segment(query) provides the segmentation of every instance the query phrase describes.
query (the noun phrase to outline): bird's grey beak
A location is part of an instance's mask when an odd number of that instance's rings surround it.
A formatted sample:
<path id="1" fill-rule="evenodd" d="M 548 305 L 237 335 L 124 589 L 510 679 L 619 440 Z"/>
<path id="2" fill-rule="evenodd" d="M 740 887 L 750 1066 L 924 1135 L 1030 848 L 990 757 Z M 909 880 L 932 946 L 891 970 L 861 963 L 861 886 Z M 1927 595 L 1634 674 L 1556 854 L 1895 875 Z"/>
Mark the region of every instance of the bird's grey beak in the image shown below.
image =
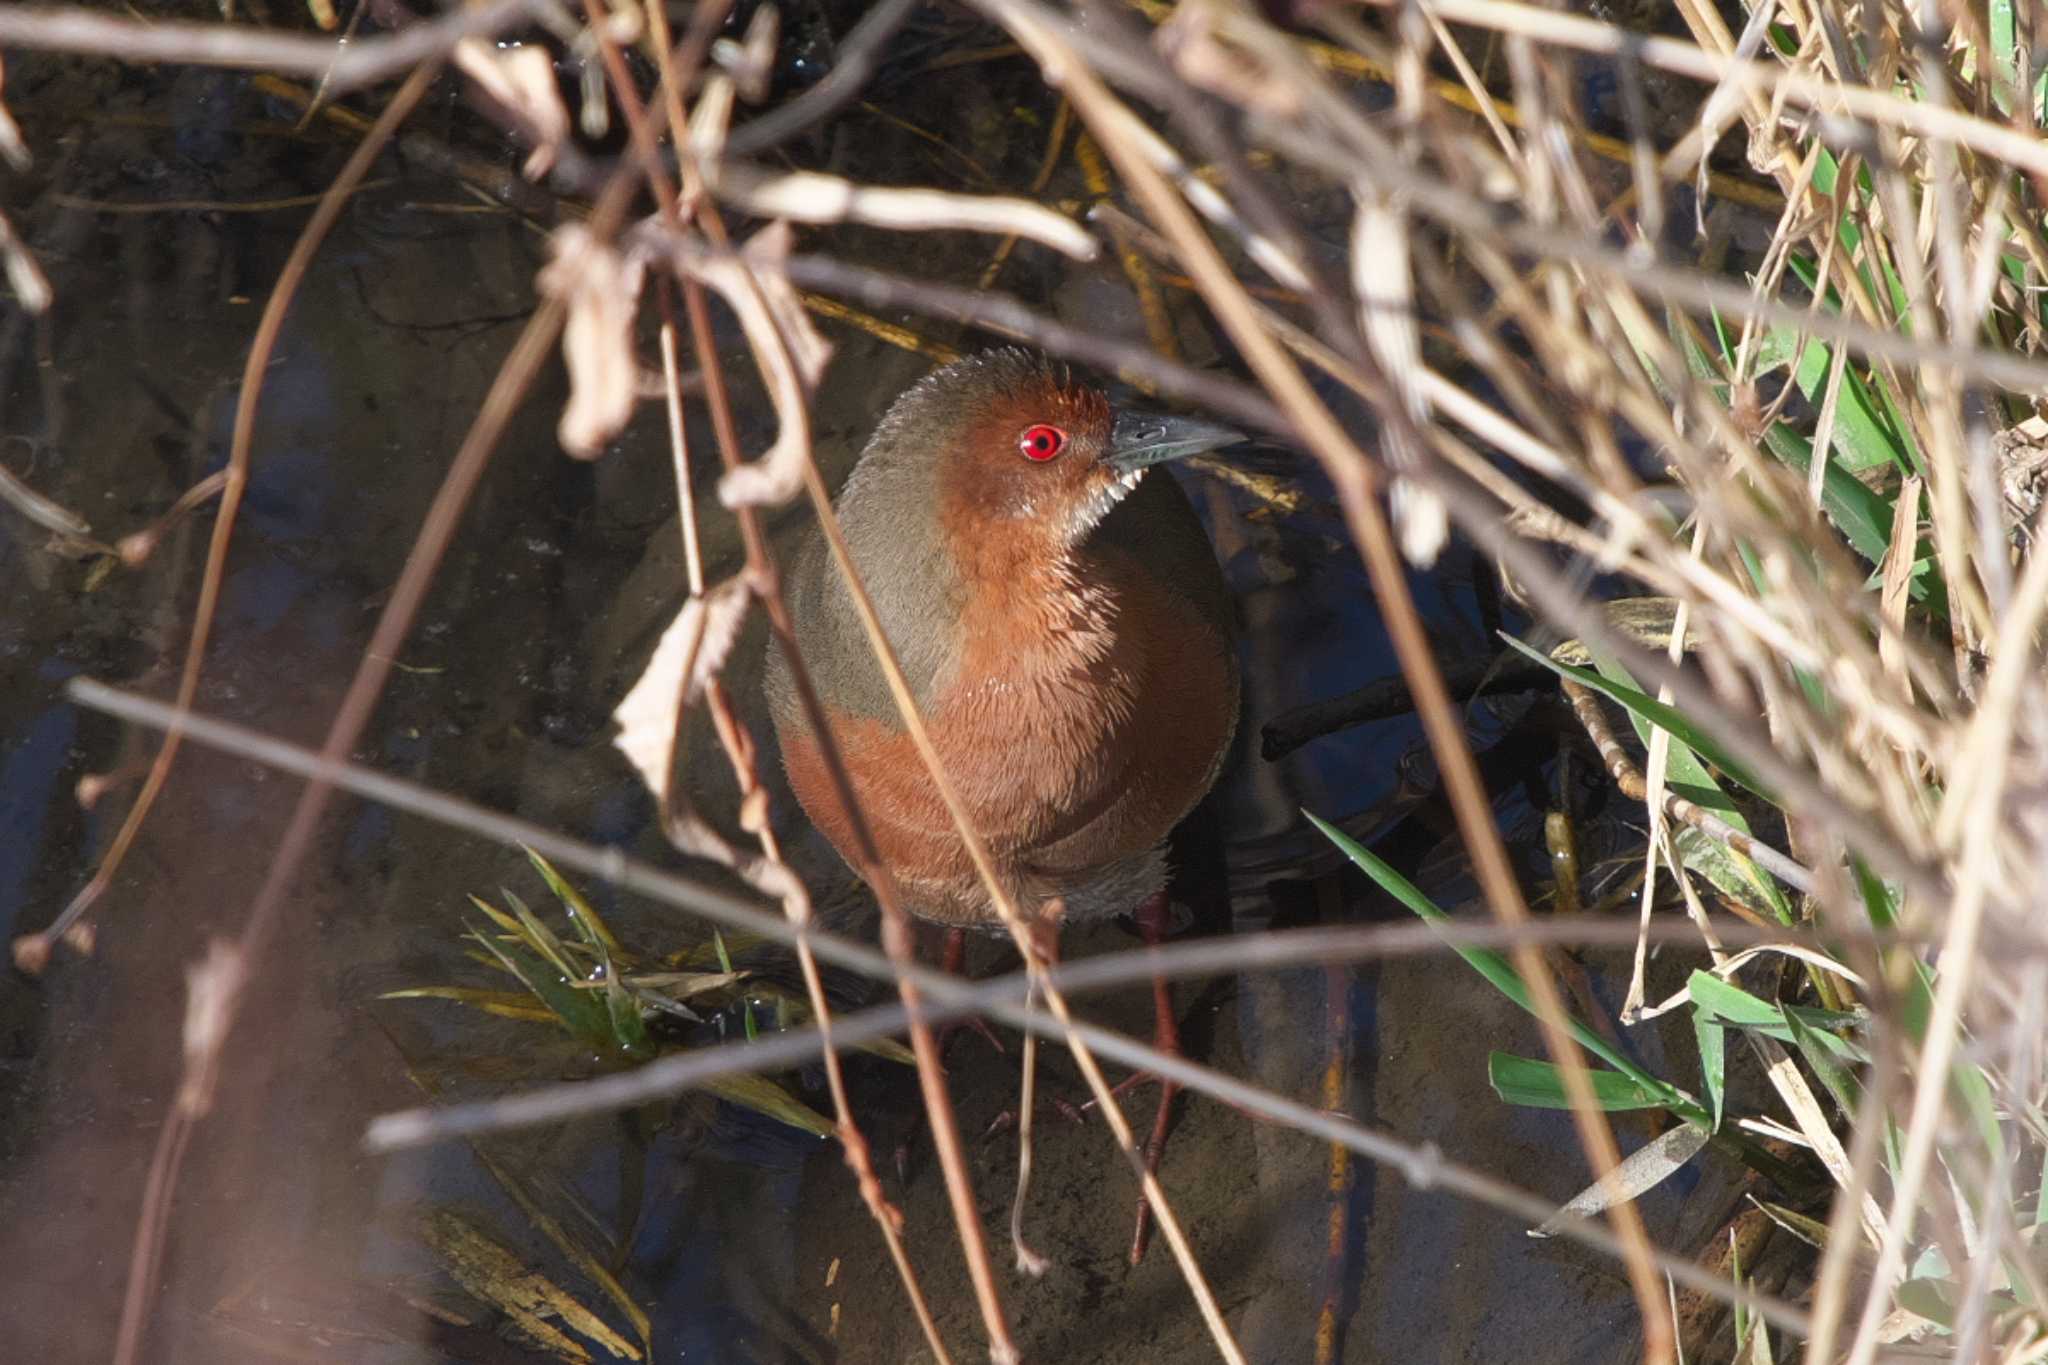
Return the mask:
<path id="1" fill-rule="evenodd" d="M 1114 419 L 1110 442 L 1101 462 L 1119 475 L 1129 475 L 1153 465 L 1229 446 L 1247 439 L 1243 433 L 1223 425 L 1194 418 L 1120 409 Z"/>

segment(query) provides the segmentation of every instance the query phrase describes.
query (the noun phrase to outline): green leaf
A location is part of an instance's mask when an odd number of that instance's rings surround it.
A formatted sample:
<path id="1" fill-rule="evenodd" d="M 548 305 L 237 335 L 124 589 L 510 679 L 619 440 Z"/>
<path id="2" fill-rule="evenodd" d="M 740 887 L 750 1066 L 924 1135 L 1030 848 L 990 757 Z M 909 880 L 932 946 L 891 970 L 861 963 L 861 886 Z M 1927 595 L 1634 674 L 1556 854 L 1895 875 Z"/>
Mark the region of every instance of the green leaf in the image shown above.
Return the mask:
<path id="1" fill-rule="evenodd" d="M 1308 811 L 1303 812 L 1315 827 L 1381 887 L 1425 921 L 1438 926 L 1449 923 L 1449 917 L 1396 870 L 1340 830 Z M 1704 1125 L 1708 1120 L 1707 1112 L 1682 1091 L 1647 1073 L 1581 1022 L 1566 1013 L 1564 1021 L 1573 1038 L 1587 1050 L 1648 1090 L 1663 1095 L 1663 1105 L 1681 1116 Z M 1513 1002 L 1532 1014 L 1534 1010 L 1520 976 L 1501 953 L 1447 940 L 1448 946 Z"/>
<path id="2" fill-rule="evenodd" d="M 580 989 L 569 980 L 554 971 L 549 964 L 513 945 L 500 943 L 495 937 L 474 929 L 470 936 L 525 985 L 554 1015 L 563 1028 L 579 1041 L 593 1046 L 608 1047 L 614 1044 L 613 1031 L 604 1005 L 590 992 Z"/>
<path id="3" fill-rule="evenodd" d="M 1845 367 L 1838 397 L 1833 439 L 1841 466 L 1851 474 L 1891 464 L 1907 474 L 1915 472 L 1911 460 L 1880 417 L 1871 397 L 1852 368 Z M 1773 348 L 1783 350 L 1789 363 L 1795 353 L 1799 360 L 1792 379 L 1802 393 L 1817 409 L 1824 402 L 1834 352 L 1826 342 L 1808 336 L 1803 351 L 1797 349 L 1798 329 L 1781 325 L 1769 334 Z"/>
<path id="4" fill-rule="evenodd" d="M 1865 290 L 1874 299 L 1888 298 L 1903 334 L 1910 335 L 1910 306 L 1903 286 L 1884 251 L 1880 250 L 1868 254 L 1877 258 L 1885 286 L 1880 290 L 1871 275 L 1865 254 L 1861 251 L 1863 237 L 1854 214 L 1844 211 L 1839 216 L 1839 240 L 1844 249 L 1841 259 L 1854 263 L 1853 267 Z M 1823 147 L 1819 151 L 1812 183 L 1815 190 L 1825 195 L 1836 195 L 1840 168 L 1833 154 Z M 1817 265 L 1802 254 L 1794 252 L 1787 263 L 1811 292 L 1816 289 Z M 1869 170 L 1867 164 L 1860 166 L 1852 189 L 1855 194 L 1867 200 L 1873 192 Z M 1831 288 L 1827 292 L 1827 301 L 1840 312 L 1839 300 Z"/>
<path id="5" fill-rule="evenodd" d="M 1701 1060 L 1702 1082 L 1707 1093 L 1715 1132 L 1720 1129 L 1724 1115 L 1726 1038 L 1724 1028 L 1696 1003 L 1691 1014 Z"/>
<path id="6" fill-rule="evenodd" d="M 2032 1221 L 2035 1228 L 2048 1224 L 2048 1150 L 2044 1150 L 2035 1207 Z"/>
<path id="7" fill-rule="evenodd" d="M 516 918 L 498 909 L 472 893 L 468 898 L 474 907 L 481 911 L 505 932 L 516 937 L 523 937 L 522 927 Z"/>
<path id="8" fill-rule="evenodd" d="M 576 979 L 582 974 L 570 961 L 565 947 L 561 941 L 531 910 L 514 892 L 501 888 L 501 894 L 505 896 L 517 918 L 520 935 L 534 951 L 544 958 L 565 978 Z"/>
<path id="9" fill-rule="evenodd" d="M 1956 1292 L 1955 1286 L 1947 1282 L 1927 1279 L 1908 1279 L 1899 1284 L 1894 1295 L 1896 1303 L 1910 1312 L 1935 1323 L 1944 1330 L 1952 1329 L 1954 1317 L 1953 1302 Z"/>
<path id="10" fill-rule="evenodd" d="M 1696 1006 L 1713 1017 L 1738 1027 L 1748 1028 L 1782 1042 L 1797 1044 L 1797 1039 L 1789 1017 L 1796 1013 L 1818 1043 L 1835 1055 L 1853 1062 L 1868 1061 L 1867 1054 L 1858 1046 L 1826 1030 L 1859 1026 L 1866 1021 L 1862 1014 L 1774 1004 L 1756 996 L 1710 972 L 1696 969 L 1689 978 L 1688 991 Z"/>
<path id="11" fill-rule="evenodd" d="M 1493 1050 L 1488 1056 L 1489 1080 L 1499 1097 L 1507 1103 L 1538 1108 L 1567 1109 L 1571 1108 L 1559 1069 L 1552 1063 Z M 1598 1106 L 1610 1112 L 1665 1107 L 1668 1096 L 1646 1088 L 1622 1073 L 1589 1067 L 1588 1074 Z"/>
<path id="12" fill-rule="evenodd" d="M 1809 1026 L 1794 1012 L 1785 1009 L 1782 1014 L 1795 1046 L 1845 1115 L 1855 1115 L 1861 1087 L 1823 1039 L 1827 1037 Z"/>
<path id="13" fill-rule="evenodd" d="M 1822 507 L 1855 551 L 1873 565 L 1881 563 L 1889 545 L 1892 531 L 1893 507 L 1880 495 L 1831 460 L 1822 475 Z M 1775 423 L 1763 433 L 1765 446 L 1772 454 L 1803 477 L 1807 476 L 1814 458 L 1810 441 L 1782 423 Z"/>
<path id="14" fill-rule="evenodd" d="M 704 1090 L 733 1105 L 753 1111 L 819 1137 L 829 1137 L 835 1132 L 832 1122 L 804 1103 L 778 1084 L 763 1077 L 745 1074 L 733 1074 L 713 1078 L 703 1083 Z"/>
<path id="15" fill-rule="evenodd" d="M 1731 901 L 1748 907 L 1760 916 L 1770 916 L 1788 925 L 1794 918 L 1791 908 L 1775 880 L 1748 858 L 1694 826 L 1681 824 L 1673 831 L 1673 843 L 1683 867 L 1702 876 Z"/>
<path id="16" fill-rule="evenodd" d="M 1828 1242 L 1828 1228 L 1826 1223 L 1811 1216 L 1768 1201 L 1756 1200 L 1752 1195 L 1752 1201 L 1773 1220 L 1793 1235 L 1818 1250 L 1824 1249 Z"/>
<path id="17" fill-rule="evenodd" d="M 1975 1124 L 1988 1153 L 1995 1155 L 2004 1151 L 2004 1140 L 1988 1080 L 1979 1068 L 1959 1061 L 1952 1067 L 1951 1082 Z M 1906 963 L 1906 985 L 1899 1015 L 1906 1032 L 1916 1044 L 1924 1040 L 1933 1000 L 1932 975 L 1925 963 L 1908 955 Z M 1873 927 L 1881 931 L 1895 929 L 1898 921 L 1896 892 L 1873 873 L 1861 859 L 1852 857 L 1851 865 Z M 1883 956 L 1888 968 L 1905 949 L 1887 949 Z"/>
<path id="18" fill-rule="evenodd" d="M 390 1000 L 401 999 L 443 999 L 471 1006 L 494 1016 L 523 1021 L 557 1023 L 557 1015 L 530 995 L 518 992 L 454 986 L 424 986 L 383 992 L 378 998 Z"/>
<path id="19" fill-rule="evenodd" d="M 733 973 L 732 961 L 720 931 L 714 928 L 713 944 L 718 962 L 723 970 L 728 973 Z M 750 1041 L 757 1039 L 757 1027 L 750 1002 L 742 999 L 741 1004 L 744 1036 Z"/>
<path id="20" fill-rule="evenodd" d="M 1609 680 L 1596 671 L 1559 662 L 1515 637 L 1503 633 L 1502 638 L 1514 649 L 1553 671 L 1605 695 L 1631 713 L 1667 731 L 1728 774 L 1734 780 L 1772 804 L 1778 804 L 1768 790 L 1714 740 L 1672 707 L 1635 689 Z"/>
<path id="21" fill-rule="evenodd" d="M 915 1055 L 905 1044 L 893 1038 L 881 1037 L 855 1045 L 856 1050 L 864 1051 L 893 1062 L 912 1067 L 916 1065 Z"/>
<path id="22" fill-rule="evenodd" d="M 615 959 L 624 956 L 623 948 L 606 923 L 579 890 L 562 877 L 549 861 L 535 850 L 521 845 L 529 860 L 562 904 L 571 921 L 592 947 L 600 949 Z"/>
<path id="23" fill-rule="evenodd" d="M 617 970 L 607 956 L 601 965 L 603 974 L 602 992 L 614 1044 L 628 1054 L 637 1056 L 648 1054 L 652 1048 L 645 1018 L 638 1000 L 621 982 Z"/>

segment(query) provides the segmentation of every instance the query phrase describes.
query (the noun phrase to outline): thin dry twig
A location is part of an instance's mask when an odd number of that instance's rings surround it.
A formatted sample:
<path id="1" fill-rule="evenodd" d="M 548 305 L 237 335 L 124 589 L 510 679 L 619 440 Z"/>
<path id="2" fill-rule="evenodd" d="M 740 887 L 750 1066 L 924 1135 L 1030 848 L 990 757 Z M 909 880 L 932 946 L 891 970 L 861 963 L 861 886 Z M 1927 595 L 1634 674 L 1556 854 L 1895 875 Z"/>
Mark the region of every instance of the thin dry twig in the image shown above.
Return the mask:
<path id="1" fill-rule="evenodd" d="M 324 77 L 329 92 L 342 93 L 375 83 L 443 57 L 462 39 L 500 34 L 534 19 L 549 0 L 489 0 L 485 3 L 456 7 L 433 21 L 412 25 L 396 35 L 347 43 L 223 24 L 129 20 L 86 9 L 50 7 L 0 7 L 0 47 L 103 55 L 130 62 L 200 65 Z"/>

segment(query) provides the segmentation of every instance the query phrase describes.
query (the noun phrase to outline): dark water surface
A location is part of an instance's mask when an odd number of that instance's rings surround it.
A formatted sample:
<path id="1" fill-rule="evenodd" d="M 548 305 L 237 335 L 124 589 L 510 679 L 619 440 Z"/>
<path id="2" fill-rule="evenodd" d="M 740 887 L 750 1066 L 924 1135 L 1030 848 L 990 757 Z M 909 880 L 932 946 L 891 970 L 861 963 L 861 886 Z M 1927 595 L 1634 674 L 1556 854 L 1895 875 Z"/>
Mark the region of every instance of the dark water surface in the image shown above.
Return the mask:
<path id="1" fill-rule="evenodd" d="M 589 1070 L 552 1030 L 380 993 L 426 983 L 499 984 L 461 955 L 467 896 L 510 886 L 538 906 L 547 898 L 517 852 L 345 799 L 324 824 L 231 1044 L 217 1111 L 196 1137 L 175 1207 L 148 1360 L 544 1360 L 454 1284 L 421 1228 L 450 1213 L 504 1243 L 630 1338 L 623 1318 L 505 1193 L 508 1179 L 601 1255 L 651 1316 L 662 1362 L 913 1361 L 925 1350 L 836 1148 L 749 1112 L 696 1097 L 665 1112 L 372 1161 L 357 1146 L 366 1119 L 436 1091 L 476 1095 Z M 225 459 L 241 364 L 264 297 L 308 211 L 112 213 L 106 202 L 272 200 L 322 189 L 348 149 L 237 78 L 17 57 L 6 90 L 41 160 L 0 202 L 50 271 L 58 303 L 41 328 L 0 305 L 0 461 L 113 539 L 144 524 Z M 447 462 L 532 303 L 542 233 L 392 155 L 317 259 L 265 379 L 252 475 L 199 698 L 202 709 L 308 743 L 321 737 Z M 637 780 L 609 745 L 607 716 L 677 598 L 670 463 L 655 404 L 599 464 L 567 460 L 553 436 L 563 382 L 552 366 L 498 452 L 357 755 L 368 764 L 672 864 Z M 148 1156 L 177 1081 L 184 972 L 210 937 L 236 933 L 298 791 L 296 780 L 190 747 L 97 919 L 98 954 L 0 982 L 0 1355 L 59 1364 L 108 1358 Z M 1183 891 L 1207 931 L 1386 914 L 1311 837 L 1299 807 L 1392 827 L 1414 727 L 1391 720 L 1316 742 L 1278 765 L 1256 755 L 1262 719 L 1393 671 L 1375 608 L 1328 507 L 1278 519 L 1237 489 L 1191 477 L 1240 598 L 1248 705 L 1238 757 L 1183 855 Z M 1352 1115 L 1562 1201 L 1587 1180 L 1565 1115 L 1503 1107 L 1485 1086 L 1486 1050 L 1541 1051 L 1528 1022 L 1453 959 L 1432 956 L 1343 972 L 1272 973 L 1179 986 L 1184 1035 L 1199 1057 L 1318 1105 L 1333 1048 Z M 147 756 L 150 741 L 65 703 L 61 683 L 82 673 L 168 696 L 182 655 L 211 513 L 176 533 L 146 566 L 97 579 L 11 511 L 0 515 L 0 929 L 42 926 L 91 873 L 133 787 L 82 813 L 76 780 Z M 1512 1220 L 1364 1166 L 1346 1198 L 1342 1360 L 1630 1360 L 1637 1327 L 1618 1267 L 1573 1245 L 1530 1240 Z M 1135 1186 L 1100 1129 L 1044 1115 L 1028 1235 L 1054 1268 L 1035 1284 L 1006 1269 L 1015 1136 L 979 1136 L 1015 1098 L 1016 1062 L 963 1035 L 950 1072 L 1007 1300 L 1030 1360 L 1106 1362 L 1209 1359 L 1199 1321 L 1162 1246 L 1134 1271 L 1123 1262 Z M 1316 1142 L 1187 1100 L 1163 1178 L 1253 1359 L 1308 1361 L 1325 1285 L 1328 1153 Z M 957 1360 L 984 1354 L 910 1077 L 889 1062 L 854 1059 L 855 1100 Z M 900 90 L 891 111 L 960 145 L 1001 186 L 1028 182 L 1043 132 L 983 145 L 976 135 L 1051 112 L 1023 78 L 974 74 L 924 98 Z M 837 352 L 817 408 L 821 453 L 842 472 L 881 405 L 930 362 L 827 322 Z M 879 177 L 992 187 L 894 122 L 850 116 L 836 135 L 793 147 L 797 160 Z M 1116 265 L 1080 269 L 1025 246 L 1001 284 L 1071 320 L 1143 335 Z M 805 244 L 948 281 L 972 281 L 992 243 L 811 230 Z M 1710 1165 L 1644 1200 L 1655 1237 L 1693 1246 L 1727 1214 L 1731 1173 Z M 1416 582 L 1447 655 L 1488 649 L 1463 560 Z M 659 948 L 702 941 L 703 925 L 588 887 L 625 938 Z M 1540 811 L 1514 794 L 1501 810 L 1538 889 Z M 1103 1020 L 1149 1034 L 1147 992 L 1089 1003 Z M 748 377 L 736 393 L 750 451 L 772 435 L 772 420 Z M 1105 925 L 1067 945 L 1071 956 L 1130 945 L 1127 931 Z M 447 136 L 467 121 L 438 96 L 419 124 Z M 1218 344 L 1183 308 L 1191 360 L 1208 363 Z M 829 1107 L 817 1068 L 783 1079 L 815 1107 Z M 1084 1097 L 1070 1065 L 1051 1060 L 1049 1087 L 1062 1099 Z M 1513 729 L 1513 707 L 1476 720 L 1486 741 Z M 1448 905 L 1470 894 L 1454 871 L 1431 888 Z M 1326 1023 L 1333 990 L 1350 1018 L 1340 1037 Z M 1653 1067 L 1665 1063 L 1653 1033 L 1635 1042 Z M 729 565 L 730 528 L 706 528 Z M 970 966 L 1004 965 L 989 943 Z"/>

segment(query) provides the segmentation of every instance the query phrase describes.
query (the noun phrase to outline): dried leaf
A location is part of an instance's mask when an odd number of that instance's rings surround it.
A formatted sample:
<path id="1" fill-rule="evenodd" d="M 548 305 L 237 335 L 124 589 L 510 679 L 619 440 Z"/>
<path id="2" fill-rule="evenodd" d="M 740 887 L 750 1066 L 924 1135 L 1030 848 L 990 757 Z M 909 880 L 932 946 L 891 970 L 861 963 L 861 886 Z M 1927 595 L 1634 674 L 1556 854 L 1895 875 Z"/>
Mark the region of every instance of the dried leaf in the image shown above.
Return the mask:
<path id="1" fill-rule="evenodd" d="M 1100 252 L 1100 243 L 1069 216 L 1027 200 L 1004 196 L 969 195 L 930 189 L 875 186 L 813 171 L 771 171 L 734 161 L 705 163 L 706 185 L 717 198 L 758 216 L 815 224 L 853 222 L 881 228 L 907 230 L 956 229 L 1035 240 L 1077 261 L 1093 261 Z"/>
<path id="2" fill-rule="evenodd" d="M 711 53 L 713 60 L 729 74 L 739 96 L 750 104 L 760 104 L 769 94 L 779 33 L 779 10 L 771 4 L 757 8 L 742 41 L 720 38 L 713 43 Z"/>
<path id="3" fill-rule="evenodd" d="M 643 1359 L 640 1349 L 610 1328 L 601 1318 L 546 1276 L 527 1267 L 517 1254 L 452 1210 L 437 1209 L 425 1214 L 420 1223 L 421 1238 L 434 1250 L 453 1277 L 474 1296 L 505 1313 L 521 1336 L 564 1361 L 591 1362 L 591 1353 L 548 1321 L 557 1320 L 606 1351 L 611 1358 L 635 1361 Z"/>
<path id="4" fill-rule="evenodd" d="M 736 98 L 735 83 L 730 76 L 720 72 L 712 75 L 705 83 L 690 114 L 685 144 L 699 169 L 707 171 L 720 164 Z"/>
<path id="5" fill-rule="evenodd" d="M 776 505 L 792 500 L 801 486 L 809 442 L 808 401 L 832 350 L 813 325 L 782 268 L 793 244 L 793 231 L 786 222 L 775 223 L 753 236 L 739 254 L 703 252 L 652 227 L 642 239 L 649 249 L 667 253 L 675 268 L 716 290 L 736 313 L 765 379 L 779 421 L 776 439 L 765 454 L 727 473 L 720 484 L 720 498 L 727 506 Z"/>
<path id="6" fill-rule="evenodd" d="M 1906 613 L 1914 566 L 1914 551 L 1918 536 L 1920 499 L 1923 482 L 1918 475 L 1906 477 L 1896 498 L 1891 539 L 1885 554 L 1880 602 L 1880 616 L 1883 626 L 1878 638 L 1879 662 L 1904 695 L 1910 695 L 1911 684 L 1906 659 L 1907 640 Z"/>
<path id="7" fill-rule="evenodd" d="M 455 63 L 491 97 L 525 123 L 534 145 L 522 171 L 528 179 L 537 180 L 549 171 L 570 131 L 570 118 L 560 96 L 551 59 L 543 46 L 531 45 L 501 50 L 488 47 L 481 38 L 468 38 L 456 43 L 452 53 Z"/>
<path id="8" fill-rule="evenodd" d="M 635 255 L 624 255 L 578 224 L 559 227 L 549 240 L 554 259 L 539 273 L 541 291 L 567 305 L 562 349 L 570 380 L 570 396 L 558 427 L 564 450 L 577 458 L 594 459 L 629 421 L 638 397 L 638 369 L 633 342 L 633 326 L 644 273 L 643 262 Z"/>
<path id="9" fill-rule="evenodd" d="M 35 258 L 16 235 L 4 214 L 0 214 L 0 265 L 10 288 L 26 312 L 37 316 L 46 311 L 54 298 L 53 290 Z M 5 134 L 4 111 L 0 111 L 0 134 Z"/>
<path id="10" fill-rule="evenodd" d="M 633 974 L 628 983 L 637 988 L 660 991 L 674 999 L 685 999 L 713 991 L 727 989 L 750 975 L 747 971 L 721 971 L 717 972 L 658 972 Z"/>
<path id="11" fill-rule="evenodd" d="M 645 670 L 613 713 L 620 732 L 613 742 L 653 794 L 665 802 L 670 800 L 679 716 L 702 696 L 705 684 L 722 668 L 738 638 L 750 599 L 743 584 L 735 578 L 715 587 L 702 596 L 688 600 L 664 632 Z"/>
<path id="12" fill-rule="evenodd" d="M 383 992 L 379 999 L 444 999 L 467 1005 L 494 1016 L 526 1022 L 555 1023 L 555 1014 L 529 994 L 480 988 L 451 986 L 424 986 Z"/>
<path id="13" fill-rule="evenodd" d="M 0 102 L 0 158 L 4 158 L 18 173 L 25 173 L 32 167 L 32 157 L 16 122 L 6 108 L 4 102 Z M 4 80 L 5 74 L 4 59 L 0 59 L 0 94 L 4 94 Z"/>
<path id="14" fill-rule="evenodd" d="M 1684 1124 L 1674 1127 L 1629 1156 L 1612 1173 L 1619 1202 L 1632 1201 L 1681 1169 L 1708 1141 L 1712 1134 L 1698 1125 Z M 1533 1237 L 1554 1236 L 1565 1216 L 1592 1217 L 1615 1204 L 1606 1181 L 1596 1181 L 1565 1205 L 1558 1213 L 1528 1234 Z"/>
<path id="15" fill-rule="evenodd" d="M 177 1098 L 178 1109 L 187 1115 L 199 1116 L 210 1110 L 219 1057 L 246 973 L 246 962 L 238 947 L 227 939 L 211 939 L 205 958 L 186 967 L 187 1001 L 182 1033 L 184 1069 Z"/>

